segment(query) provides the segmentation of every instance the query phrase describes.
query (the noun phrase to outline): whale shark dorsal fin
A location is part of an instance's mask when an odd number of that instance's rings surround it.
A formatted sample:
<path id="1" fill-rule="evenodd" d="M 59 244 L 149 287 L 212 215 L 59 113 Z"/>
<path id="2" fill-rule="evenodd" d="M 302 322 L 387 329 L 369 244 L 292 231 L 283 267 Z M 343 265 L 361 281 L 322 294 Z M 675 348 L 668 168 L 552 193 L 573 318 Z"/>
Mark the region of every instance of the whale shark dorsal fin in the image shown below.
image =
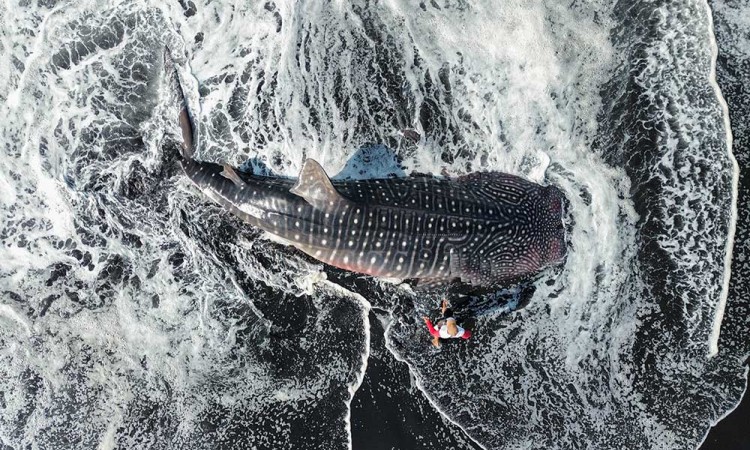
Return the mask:
<path id="1" fill-rule="evenodd" d="M 351 202 L 346 199 L 335 189 L 326 173 L 319 163 L 312 159 L 306 159 L 300 172 L 298 180 L 290 192 L 303 198 L 314 207 L 322 209 L 337 207 Z"/>

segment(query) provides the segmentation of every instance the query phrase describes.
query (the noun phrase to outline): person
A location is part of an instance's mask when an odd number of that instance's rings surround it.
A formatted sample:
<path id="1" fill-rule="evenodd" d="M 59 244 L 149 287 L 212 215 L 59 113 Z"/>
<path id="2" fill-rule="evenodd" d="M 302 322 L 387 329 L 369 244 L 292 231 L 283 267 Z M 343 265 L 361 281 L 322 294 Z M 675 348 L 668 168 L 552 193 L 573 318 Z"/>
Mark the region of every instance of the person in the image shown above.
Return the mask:
<path id="1" fill-rule="evenodd" d="M 437 328 L 433 325 L 429 317 L 425 316 L 423 318 L 430 334 L 432 337 L 432 344 L 436 347 L 440 347 L 440 339 L 446 339 L 457 338 L 468 339 L 472 336 L 470 331 L 459 326 L 456 320 L 453 316 L 453 312 L 448 308 L 448 301 L 444 299 L 441 304 L 441 312 L 442 316 L 437 323 Z"/>

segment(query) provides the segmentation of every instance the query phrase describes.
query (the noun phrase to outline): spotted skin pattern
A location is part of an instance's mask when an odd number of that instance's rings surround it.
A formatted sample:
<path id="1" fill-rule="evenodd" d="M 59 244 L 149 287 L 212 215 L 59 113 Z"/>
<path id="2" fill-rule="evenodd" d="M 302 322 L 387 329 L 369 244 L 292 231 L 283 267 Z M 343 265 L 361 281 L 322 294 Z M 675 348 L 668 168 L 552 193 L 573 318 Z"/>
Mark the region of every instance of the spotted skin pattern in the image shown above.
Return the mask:
<path id="1" fill-rule="evenodd" d="M 343 269 L 388 278 L 422 280 L 426 283 L 461 282 L 476 286 L 492 286 L 533 274 L 548 266 L 561 263 L 565 254 L 564 228 L 562 221 L 563 195 L 557 188 L 535 184 L 516 176 L 494 172 L 476 173 L 453 179 L 437 179 L 426 177 L 331 182 L 316 162 L 307 160 L 298 181 L 257 176 L 237 171 L 235 176 L 219 165 L 186 159 L 181 162 L 187 175 L 207 196 L 249 223 L 277 236 L 316 259 Z"/>

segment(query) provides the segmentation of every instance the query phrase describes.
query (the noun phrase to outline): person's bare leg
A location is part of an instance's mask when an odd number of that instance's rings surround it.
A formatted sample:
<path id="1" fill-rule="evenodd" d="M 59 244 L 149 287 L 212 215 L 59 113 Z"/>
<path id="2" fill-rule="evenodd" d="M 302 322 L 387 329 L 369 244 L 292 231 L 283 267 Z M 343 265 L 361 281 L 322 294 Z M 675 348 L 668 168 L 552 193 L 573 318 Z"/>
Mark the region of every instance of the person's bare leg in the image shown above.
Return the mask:
<path id="1" fill-rule="evenodd" d="M 440 346 L 439 339 L 439 337 L 435 336 L 434 336 L 432 340 L 432 342 L 433 346 L 438 347 Z"/>
<path id="2" fill-rule="evenodd" d="M 441 315 L 444 316 L 445 314 L 445 312 L 448 307 L 448 303 L 447 299 L 443 299 L 441 305 Z"/>

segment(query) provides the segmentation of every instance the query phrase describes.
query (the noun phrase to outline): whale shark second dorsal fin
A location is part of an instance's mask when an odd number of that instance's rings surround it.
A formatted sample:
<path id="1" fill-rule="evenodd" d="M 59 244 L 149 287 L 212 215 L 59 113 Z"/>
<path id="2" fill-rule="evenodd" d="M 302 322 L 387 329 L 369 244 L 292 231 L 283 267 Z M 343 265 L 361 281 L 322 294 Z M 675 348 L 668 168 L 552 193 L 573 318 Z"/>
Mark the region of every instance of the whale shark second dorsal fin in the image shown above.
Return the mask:
<path id="1" fill-rule="evenodd" d="M 321 209 L 327 209 L 341 206 L 351 202 L 345 198 L 335 189 L 326 173 L 319 163 L 312 159 L 306 159 L 301 170 L 296 184 L 290 190 L 290 192 L 303 198 L 314 207 Z"/>

